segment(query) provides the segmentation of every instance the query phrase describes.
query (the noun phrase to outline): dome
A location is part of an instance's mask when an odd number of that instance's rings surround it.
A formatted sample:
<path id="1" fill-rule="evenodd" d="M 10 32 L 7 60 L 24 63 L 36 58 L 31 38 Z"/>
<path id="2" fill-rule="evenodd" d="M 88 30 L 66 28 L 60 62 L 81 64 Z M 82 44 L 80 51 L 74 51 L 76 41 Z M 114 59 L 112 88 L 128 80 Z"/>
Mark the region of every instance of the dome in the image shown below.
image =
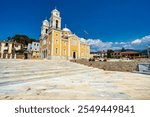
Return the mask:
<path id="1" fill-rule="evenodd" d="M 48 20 L 45 19 L 43 22 L 43 25 L 49 26 L 49 24 Z"/>
<path id="2" fill-rule="evenodd" d="M 70 29 L 66 28 L 62 28 L 64 29 L 61 31 L 67 32 L 71 32 Z"/>

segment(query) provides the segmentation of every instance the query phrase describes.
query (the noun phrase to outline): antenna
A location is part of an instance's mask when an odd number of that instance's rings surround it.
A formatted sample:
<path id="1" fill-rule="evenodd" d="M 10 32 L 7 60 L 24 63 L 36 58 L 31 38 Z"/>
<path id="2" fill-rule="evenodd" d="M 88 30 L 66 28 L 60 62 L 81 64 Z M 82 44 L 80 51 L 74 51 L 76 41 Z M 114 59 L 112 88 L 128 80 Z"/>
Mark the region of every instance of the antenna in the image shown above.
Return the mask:
<path id="1" fill-rule="evenodd" d="M 89 33 L 85 30 L 84 31 L 84 32 L 87 36 Z"/>
<path id="2" fill-rule="evenodd" d="M 89 34 L 85 29 L 84 32 L 85 37 L 83 38 L 87 39 L 87 35 L 89 35 Z"/>

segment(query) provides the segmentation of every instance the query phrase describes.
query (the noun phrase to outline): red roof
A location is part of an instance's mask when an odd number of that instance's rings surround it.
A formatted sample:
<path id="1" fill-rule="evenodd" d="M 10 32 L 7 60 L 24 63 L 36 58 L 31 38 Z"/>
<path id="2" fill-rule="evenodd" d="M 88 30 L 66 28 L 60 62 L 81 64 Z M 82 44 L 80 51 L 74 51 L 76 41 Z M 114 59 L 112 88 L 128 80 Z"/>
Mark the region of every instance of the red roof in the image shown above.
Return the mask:
<path id="1" fill-rule="evenodd" d="M 139 52 L 129 51 L 125 52 L 121 52 L 121 54 L 141 54 Z"/>
<path id="2" fill-rule="evenodd" d="M 120 52 L 112 52 L 115 53 L 122 53 Z"/>

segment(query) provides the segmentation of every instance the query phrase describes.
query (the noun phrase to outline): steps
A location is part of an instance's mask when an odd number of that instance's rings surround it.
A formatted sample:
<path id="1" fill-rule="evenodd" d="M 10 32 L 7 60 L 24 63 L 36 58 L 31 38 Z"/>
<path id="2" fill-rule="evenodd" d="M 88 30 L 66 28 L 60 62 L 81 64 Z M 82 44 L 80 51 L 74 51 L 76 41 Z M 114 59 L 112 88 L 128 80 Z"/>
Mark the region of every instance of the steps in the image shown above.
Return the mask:
<path id="1" fill-rule="evenodd" d="M 98 71 L 98 69 L 95 69 L 87 67 L 82 65 L 78 65 L 73 63 L 69 63 L 68 65 L 68 62 L 60 61 L 58 65 L 58 61 L 49 61 L 45 62 L 45 61 L 41 63 L 35 62 L 29 62 L 29 63 L 25 61 L 24 65 L 20 64 L 20 61 L 13 61 L 13 65 L 15 62 L 15 66 L 13 66 L 10 64 L 5 65 L 5 69 L 2 69 L 0 72 L 0 86 L 12 85 L 17 84 L 29 82 L 33 82 L 37 80 L 41 80 L 46 79 L 59 77 L 64 76 L 73 76 L 71 75 L 86 73 L 91 72 L 95 73 L 94 72 Z M 40 66 L 42 67 L 37 67 Z M 76 67 L 79 66 L 81 67 Z M 35 64 L 36 63 L 38 64 Z"/>
<path id="2" fill-rule="evenodd" d="M 95 68 L 89 67 L 84 65 L 73 63 L 68 61 L 36 60 L 35 61 L 31 60 L 0 60 L 0 99 L 142 99 L 150 99 L 150 76 L 146 75 L 139 74 L 133 73 L 116 72 L 110 71 L 105 71 Z M 138 88 L 140 89 L 138 93 L 136 93 Z"/>

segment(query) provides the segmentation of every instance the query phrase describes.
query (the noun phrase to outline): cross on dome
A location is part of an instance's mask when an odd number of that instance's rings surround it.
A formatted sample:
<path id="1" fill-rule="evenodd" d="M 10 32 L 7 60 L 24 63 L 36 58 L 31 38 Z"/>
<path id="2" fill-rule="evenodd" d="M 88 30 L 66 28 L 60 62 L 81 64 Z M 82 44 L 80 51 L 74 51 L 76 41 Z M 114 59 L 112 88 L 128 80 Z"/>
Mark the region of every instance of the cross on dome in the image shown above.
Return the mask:
<path id="1" fill-rule="evenodd" d="M 67 24 L 65 24 L 65 28 L 67 28 Z"/>
<path id="2" fill-rule="evenodd" d="M 72 31 L 68 28 L 67 27 L 66 23 L 65 25 L 65 29 L 64 27 L 62 31 L 66 32 L 70 32 Z"/>

